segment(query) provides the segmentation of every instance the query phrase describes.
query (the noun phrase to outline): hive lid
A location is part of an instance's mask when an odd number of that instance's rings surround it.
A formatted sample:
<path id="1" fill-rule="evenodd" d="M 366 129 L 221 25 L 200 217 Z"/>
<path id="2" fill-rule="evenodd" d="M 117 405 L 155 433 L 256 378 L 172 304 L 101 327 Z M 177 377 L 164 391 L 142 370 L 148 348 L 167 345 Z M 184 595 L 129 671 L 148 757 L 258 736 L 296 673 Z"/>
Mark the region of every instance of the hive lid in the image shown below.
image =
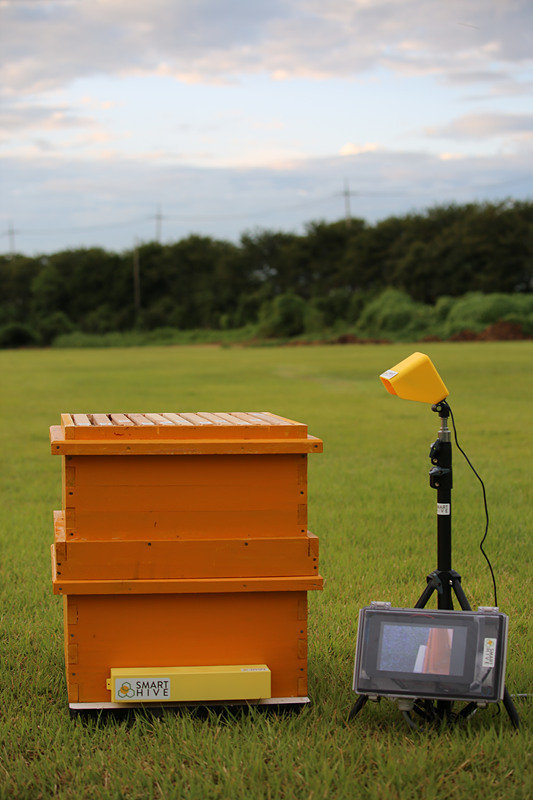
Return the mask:
<path id="1" fill-rule="evenodd" d="M 250 450 L 249 445 L 263 443 L 264 449 L 254 448 L 254 452 L 300 452 L 321 451 L 322 441 L 307 435 L 307 425 L 266 411 L 254 412 L 206 412 L 152 413 L 146 412 L 124 413 L 66 413 L 61 415 L 61 426 L 52 426 L 50 430 L 53 453 L 69 453 L 97 452 L 96 446 L 100 446 L 100 452 L 246 452 Z"/>

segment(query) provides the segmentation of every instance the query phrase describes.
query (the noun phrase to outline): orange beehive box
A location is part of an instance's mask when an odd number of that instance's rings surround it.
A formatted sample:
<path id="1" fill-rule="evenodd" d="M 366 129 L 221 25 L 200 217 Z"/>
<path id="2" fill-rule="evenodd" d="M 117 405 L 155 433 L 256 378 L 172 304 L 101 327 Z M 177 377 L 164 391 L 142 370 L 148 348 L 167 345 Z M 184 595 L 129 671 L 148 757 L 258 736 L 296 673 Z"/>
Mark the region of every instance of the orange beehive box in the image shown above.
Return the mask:
<path id="1" fill-rule="evenodd" d="M 266 412 L 198 413 L 62 414 L 61 425 L 50 428 L 52 453 L 63 456 L 63 509 L 54 513 L 53 591 L 64 596 L 65 651 L 69 702 L 72 709 L 113 706 L 109 680 L 112 670 L 218 667 L 242 664 L 245 675 L 268 668 L 271 676 L 271 696 L 263 702 L 307 701 L 307 590 L 323 588 L 318 571 L 318 539 L 307 531 L 307 453 L 322 451 L 322 441 L 308 435 L 306 425 Z M 181 697 L 179 686 L 172 694 Z"/>

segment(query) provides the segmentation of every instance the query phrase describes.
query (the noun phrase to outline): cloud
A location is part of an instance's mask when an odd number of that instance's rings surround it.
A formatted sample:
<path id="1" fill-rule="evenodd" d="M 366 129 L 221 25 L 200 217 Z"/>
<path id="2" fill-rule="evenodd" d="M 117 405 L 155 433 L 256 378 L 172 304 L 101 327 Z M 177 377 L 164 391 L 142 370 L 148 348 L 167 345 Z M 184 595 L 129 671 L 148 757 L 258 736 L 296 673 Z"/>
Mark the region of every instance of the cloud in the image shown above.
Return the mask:
<path id="1" fill-rule="evenodd" d="M 264 72 L 279 80 L 300 77 L 319 79 L 356 76 L 380 65 L 408 75 L 434 74 L 456 82 L 501 82 L 511 69 L 530 62 L 533 6 L 529 0 L 468 0 L 449 0 L 437 3 L 424 0 L 272 0 L 265 4 L 240 0 L 150 0 L 112 0 L 72 3 L 43 0 L 39 3 L 3 2 L 4 28 L 4 87 L 12 93 L 32 94 L 65 86 L 76 79 L 95 75 L 166 74 L 188 82 L 218 82 L 238 75 Z"/>
<path id="2" fill-rule="evenodd" d="M 375 143 L 367 143 L 362 145 L 358 145 L 351 142 L 347 142 L 346 144 L 341 147 L 339 151 L 339 155 L 344 156 L 350 156 L 359 155 L 363 153 L 372 152 L 376 151 L 378 149 L 378 145 Z"/>
<path id="3" fill-rule="evenodd" d="M 24 104 L 7 106 L 0 115 L 0 124 L 4 130 L 9 131 L 30 129 L 51 130 L 56 130 L 75 127 L 87 127 L 95 125 L 95 121 L 92 117 L 82 116 L 67 106 L 44 106 Z"/>
<path id="4" fill-rule="evenodd" d="M 426 129 L 426 136 L 437 138 L 458 139 L 486 139 L 496 137 L 519 135 L 526 133 L 533 134 L 533 114 L 521 113 L 514 114 L 506 113 L 480 113 L 462 116 L 443 126 Z"/>

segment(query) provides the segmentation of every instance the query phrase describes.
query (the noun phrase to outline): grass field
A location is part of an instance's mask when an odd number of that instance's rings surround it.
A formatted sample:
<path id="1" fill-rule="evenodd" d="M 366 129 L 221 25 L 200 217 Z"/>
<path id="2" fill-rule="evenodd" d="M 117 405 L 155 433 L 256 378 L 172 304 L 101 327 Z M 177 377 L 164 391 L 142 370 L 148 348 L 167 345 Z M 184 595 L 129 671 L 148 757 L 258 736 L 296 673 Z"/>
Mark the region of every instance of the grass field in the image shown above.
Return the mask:
<path id="1" fill-rule="evenodd" d="M 425 584 L 425 574 L 436 567 L 435 494 L 428 486 L 428 445 L 435 437 L 439 422 L 428 406 L 391 398 L 382 388 L 376 376 L 418 347 L 405 345 L 282 348 L 234 348 L 200 347 L 0 352 L 1 398 L 1 571 L 0 798 L 8 798 L 272 798 L 381 798 L 389 800 L 413 798 L 524 798 L 533 796 L 530 766 L 532 708 L 530 701 L 517 701 L 524 729 L 516 736 L 505 714 L 492 709 L 479 712 L 465 728 L 412 734 L 392 703 L 368 704 L 353 725 L 345 721 L 353 699 L 350 687 L 358 608 L 373 599 L 387 599 L 400 606 L 413 604 Z M 53 509 L 60 507 L 60 462 L 49 455 L 48 426 L 58 423 L 60 411 L 105 411 L 266 410 L 307 422 L 311 433 L 324 439 L 324 454 L 310 456 L 309 528 L 319 536 L 325 589 L 310 596 L 310 694 L 314 703 L 299 714 L 278 716 L 258 710 L 231 714 L 138 714 L 126 719 L 69 720 L 64 679 L 60 599 L 52 595 L 49 559 Z M 532 344 L 504 343 L 431 344 L 424 347 L 448 385 L 461 443 L 486 482 L 492 521 L 487 546 L 497 576 L 500 607 L 511 616 L 507 684 L 511 693 L 531 692 L 530 537 Z M 454 561 L 472 605 L 493 604 L 490 574 L 478 548 L 484 521 L 480 487 L 457 452 L 454 465 Z"/>

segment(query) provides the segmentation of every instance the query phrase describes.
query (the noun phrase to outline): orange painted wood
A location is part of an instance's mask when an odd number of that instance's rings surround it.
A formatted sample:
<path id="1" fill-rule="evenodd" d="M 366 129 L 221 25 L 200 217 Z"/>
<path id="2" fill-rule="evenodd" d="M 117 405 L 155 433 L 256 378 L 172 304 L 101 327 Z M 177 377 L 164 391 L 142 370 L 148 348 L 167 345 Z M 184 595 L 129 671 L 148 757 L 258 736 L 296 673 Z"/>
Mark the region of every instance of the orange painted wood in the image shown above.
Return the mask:
<path id="1" fill-rule="evenodd" d="M 65 636 L 67 656 L 67 681 L 70 702 L 105 702 L 111 699 L 105 683 L 112 667 L 151 667 L 213 665 L 248 663 L 266 663 L 272 672 L 272 695 L 278 697 L 294 697 L 307 695 L 307 606 L 305 592 L 256 592 L 243 595 L 239 593 L 207 594 L 116 595 L 68 596 L 65 603 Z"/>
<path id="2" fill-rule="evenodd" d="M 135 456 L 68 456 L 65 462 L 72 471 L 72 483 L 93 487 L 132 486 L 170 487 L 189 486 L 217 486 L 232 487 L 241 493 L 258 484 L 262 484 L 266 492 L 283 491 L 286 484 L 292 484 L 296 490 L 298 483 L 306 484 L 306 456 L 302 454 L 271 454 L 261 455 L 252 454 L 244 456 L 234 455 L 199 455 L 192 458 L 153 455 L 148 458 Z"/>
<path id="3" fill-rule="evenodd" d="M 96 577 L 105 580 L 134 580 L 241 577 L 284 577 L 309 575 L 314 577 L 318 576 L 318 538 L 309 533 L 306 537 L 285 538 L 143 541 L 89 541 L 69 540 L 67 545 L 63 512 L 56 512 L 54 519 L 55 531 L 54 556 L 56 565 L 56 582 L 90 580 Z"/>
<path id="4" fill-rule="evenodd" d="M 63 503 L 68 539 L 140 539 L 239 538 L 305 536 L 307 532 L 307 492 L 304 454 L 253 455 L 199 455 L 194 458 L 161 456 L 67 456 L 65 460 Z"/>
<path id="5" fill-rule="evenodd" d="M 323 588 L 323 577 L 317 576 L 261 577 L 235 578 L 205 578 L 183 579 L 145 580 L 103 580 L 98 578 L 93 580 L 62 580 L 62 576 L 57 577 L 57 562 L 53 557 L 52 566 L 55 571 L 53 582 L 53 594 L 81 595 L 96 594 L 100 595 L 169 594 L 187 594 L 210 593 L 223 594 L 229 592 L 247 593 L 252 592 L 264 592 L 318 590 Z"/>
<path id="6" fill-rule="evenodd" d="M 250 511 L 262 511 L 296 512 L 298 503 L 306 501 L 306 497 L 297 491 L 296 485 L 279 485 L 270 488 L 255 484 L 248 485 L 245 492 L 231 485 L 195 485 L 191 483 L 173 486 L 170 492 L 168 486 L 146 486 L 136 485 L 134 492 L 131 486 L 98 487 L 96 492 L 93 487 L 85 486 L 79 482 L 69 490 L 69 504 L 75 506 L 80 515 L 111 515 L 115 512 L 128 514 L 167 512 L 194 512 L 210 514 L 216 514 L 228 512 L 237 514 Z"/>
<path id="7" fill-rule="evenodd" d="M 190 434 L 190 439 L 157 439 L 156 437 L 133 440 L 129 437 L 116 434 L 114 439 L 86 440 L 80 438 L 75 440 L 68 435 L 64 436 L 60 426 L 51 426 L 50 430 L 51 450 L 52 454 L 95 455 L 99 454 L 116 455 L 138 454 L 143 455 L 179 455 L 261 453 L 301 453 L 322 452 L 323 446 L 322 441 L 313 436 L 297 439 L 252 438 L 246 439 L 220 439 L 219 434 L 226 435 L 226 428 L 213 425 L 209 430 L 211 435 L 209 439 L 203 439 L 197 435 L 200 428 L 194 426 L 187 430 Z M 143 437 L 147 437 L 150 431 L 159 430 L 157 426 L 140 428 L 132 424 L 132 429 L 125 428 L 121 430 L 143 431 Z M 243 422 L 242 430 L 251 431 L 256 430 Z M 97 431 L 99 427 L 93 426 L 89 429 L 79 427 L 78 431 L 84 430 Z"/>
<path id="8" fill-rule="evenodd" d="M 70 542 L 61 549 L 61 542 L 54 543 L 55 583 L 63 585 L 65 581 L 82 581 L 93 580 L 95 575 L 101 580 L 173 580 L 222 578 L 291 577 L 318 576 L 318 558 L 309 555 L 306 540 L 219 540 L 148 542 Z M 304 545 L 298 549 L 297 543 Z"/>
<path id="9" fill-rule="evenodd" d="M 149 539 L 153 540 L 201 538 L 206 539 L 240 537 L 280 537 L 305 535 L 307 528 L 306 506 L 302 505 L 297 509 L 286 511 L 276 509 L 239 511 L 214 512 L 207 509 L 200 511 L 166 511 L 127 513 L 117 511 L 97 514 L 90 511 L 78 511 L 74 508 L 66 508 L 67 539 L 107 539 Z"/>

